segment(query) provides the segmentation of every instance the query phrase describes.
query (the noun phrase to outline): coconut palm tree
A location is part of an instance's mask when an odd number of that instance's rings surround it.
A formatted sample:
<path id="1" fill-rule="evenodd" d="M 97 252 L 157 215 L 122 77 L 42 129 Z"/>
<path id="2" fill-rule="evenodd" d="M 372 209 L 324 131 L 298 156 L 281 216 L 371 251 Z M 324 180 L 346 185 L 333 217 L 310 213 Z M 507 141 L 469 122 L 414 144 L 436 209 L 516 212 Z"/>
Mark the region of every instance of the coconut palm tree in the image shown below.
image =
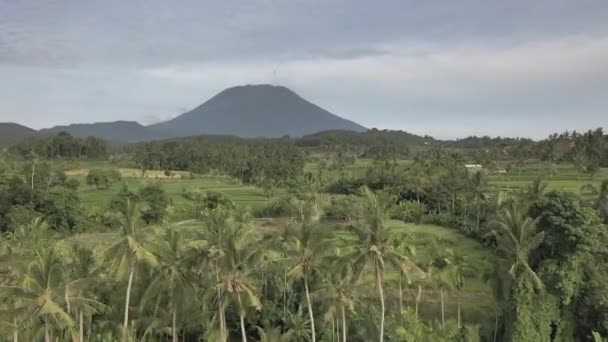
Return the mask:
<path id="1" fill-rule="evenodd" d="M 351 281 L 352 277 L 351 273 L 348 267 L 341 267 L 332 262 L 329 270 L 324 274 L 328 274 L 327 279 L 322 287 L 312 294 L 316 297 L 328 304 L 326 315 L 326 321 L 333 320 L 337 315 L 342 326 L 342 341 L 346 342 L 348 333 L 347 326 L 346 314 L 354 312 L 354 308 L 357 300 L 356 297 L 357 289 L 355 284 Z M 341 269 L 336 270 L 337 267 Z"/>
<path id="2" fill-rule="evenodd" d="M 461 326 L 461 302 L 460 293 L 464 290 L 466 277 L 465 276 L 471 273 L 472 269 L 469 262 L 469 258 L 459 252 L 452 249 L 447 249 L 447 258 L 449 261 L 448 270 L 451 274 L 452 282 L 457 293 L 457 322 L 459 329 Z"/>
<path id="3" fill-rule="evenodd" d="M 362 274 L 367 270 L 371 271 L 374 277 L 381 305 L 380 330 L 379 338 L 380 342 L 384 340 L 385 307 L 384 284 L 385 265 L 388 263 L 400 268 L 406 259 L 393 248 L 390 243 L 391 232 L 386 223 L 387 217 L 386 210 L 387 205 L 376 195 L 368 187 L 363 188 L 364 200 L 361 210 L 360 221 L 352 229 L 355 238 L 351 241 L 352 251 L 345 255 L 346 259 L 353 260 L 353 273 L 355 279 L 360 279 Z"/>
<path id="4" fill-rule="evenodd" d="M 287 273 L 292 277 L 303 280 L 306 300 L 311 327 L 311 341 L 316 342 L 316 337 L 314 315 L 309 286 L 310 280 L 313 275 L 321 270 L 322 261 L 328 254 L 331 250 L 334 242 L 333 237 L 328 230 L 315 224 L 320 215 L 315 198 L 306 201 L 302 201 L 298 207 L 300 225 L 294 229 L 294 233 L 289 245 L 287 254 L 291 256 L 292 269 Z"/>
<path id="5" fill-rule="evenodd" d="M 44 338 L 45 342 L 51 342 L 51 328 L 66 329 L 74 337 L 74 321 L 67 311 L 68 293 L 65 288 L 69 280 L 64 270 L 64 265 L 53 249 L 40 249 L 35 251 L 34 260 L 29 264 L 21 282 L 15 286 L 1 286 L 4 295 L 11 296 L 15 300 L 18 306 L 14 308 L 16 317 L 21 317 L 25 320 L 35 324 L 38 320 L 43 322 Z"/>
<path id="6" fill-rule="evenodd" d="M 535 287 L 539 291 L 544 291 L 544 285 L 541 279 L 531 267 L 529 263 L 530 254 L 541 244 L 544 238 L 544 232 L 538 232 L 536 226 L 537 221 L 527 216 L 525 212 L 519 208 L 515 202 L 511 201 L 507 206 L 502 209 L 492 223 L 494 229 L 492 232 L 496 237 L 498 251 L 509 264 L 508 273 L 514 279 L 523 274 L 527 275 L 532 281 Z"/>
<path id="7" fill-rule="evenodd" d="M 390 243 L 392 247 L 399 255 L 401 258 L 399 266 L 398 264 L 399 276 L 398 284 L 399 290 L 399 298 L 400 318 L 403 310 L 403 283 L 406 282 L 408 286 L 412 284 L 412 279 L 418 280 L 426 278 L 426 274 L 416 264 L 412 259 L 416 254 L 416 249 L 411 243 L 413 237 L 407 233 L 402 232 L 391 236 Z"/>
<path id="8" fill-rule="evenodd" d="M 128 329 L 129 323 L 129 312 L 131 291 L 134 277 L 138 263 L 144 263 L 152 266 L 156 266 L 157 262 L 155 255 L 150 252 L 144 245 L 144 240 L 142 234 L 137 228 L 137 222 L 139 213 L 137 203 L 128 198 L 125 212 L 123 214 L 121 229 L 121 238 L 114 244 L 106 250 L 105 254 L 112 262 L 111 267 L 116 270 L 116 274 L 120 278 L 128 277 L 125 298 L 125 303 L 122 338 L 126 342 L 129 338 L 129 333 Z"/>
<path id="9" fill-rule="evenodd" d="M 231 300 L 237 304 L 239 315 L 242 341 L 247 342 L 245 326 L 245 316 L 247 307 L 252 307 L 256 309 L 261 309 L 261 303 L 256 294 L 256 291 L 253 285 L 253 277 L 259 270 L 261 266 L 264 247 L 255 228 L 251 227 L 248 215 L 237 215 L 236 221 L 228 221 L 223 239 L 221 243 L 223 253 L 217 262 L 220 282 L 219 286 L 223 295 L 220 299 L 226 303 Z"/>
<path id="10" fill-rule="evenodd" d="M 481 204 L 489 199 L 487 182 L 481 171 L 479 171 L 469 176 L 468 181 L 468 189 L 475 202 L 476 210 L 476 231 L 479 231 L 480 227 L 481 215 Z"/>
<path id="11" fill-rule="evenodd" d="M 542 177 L 538 176 L 528 185 L 526 191 L 525 195 L 526 195 L 528 201 L 534 202 L 540 199 L 543 195 L 546 189 L 547 185 L 547 184 L 542 181 Z"/>
<path id="12" fill-rule="evenodd" d="M 78 316 L 78 342 L 84 342 L 85 338 L 84 325 L 85 314 L 89 318 L 94 314 L 98 312 L 106 306 L 95 299 L 95 295 L 92 289 L 99 278 L 100 274 L 93 252 L 77 243 L 74 243 L 71 247 L 71 262 L 68 266 L 72 280 L 66 285 L 66 296 L 69 298 L 67 311 L 70 313 L 75 310 Z"/>
<path id="13" fill-rule="evenodd" d="M 162 300 L 166 297 L 168 301 L 172 319 L 171 328 L 172 341 L 177 342 L 179 334 L 177 324 L 177 316 L 183 303 L 188 300 L 194 297 L 193 278 L 190 266 L 192 260 L 194 256 L 193 250 L 188 248 L 180 233 L 175 227 L 171 227 L 163 232 L 163 234 L 157 236 L 153 242 L 151 251 L 156 255 L 158 262 L 158 266 L 154 269 L 152 277 L 146 290 L 144 293 L 142 302 L 152 299 Z"/>

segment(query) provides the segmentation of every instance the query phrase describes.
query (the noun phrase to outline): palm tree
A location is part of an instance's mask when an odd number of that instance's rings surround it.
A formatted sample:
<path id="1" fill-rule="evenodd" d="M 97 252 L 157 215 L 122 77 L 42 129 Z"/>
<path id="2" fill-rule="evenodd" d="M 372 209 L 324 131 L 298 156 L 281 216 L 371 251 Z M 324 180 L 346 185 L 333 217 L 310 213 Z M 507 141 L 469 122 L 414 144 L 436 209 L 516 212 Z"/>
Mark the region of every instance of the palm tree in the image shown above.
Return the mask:
<path id="1" fill-rule="evenodd" d="M 400 234 L 396 234 L 392 236 L 390 242 L 393 249 L 400 254 L 402 258 L 401 263 L 398 268 L 399 272 L 398 286 L 399 292 L 399 301 L 400 319 L 402 323 L 403 301 L 403 282 L 406 281 L 408 286 L 412 284 L 412 276 L 416 276 L 416 278 L 421 279 L 426 276 L 424 273 L 410 258 L 415 256 L 416 252 L 414 246 L 410 242 L 412 237 L 406 233 L 402 233 Z"/>
<path id="2" fill-rule="evenodd" d="M 178 342 L 177 315 L 181 305 L 187 300 L 194 297 L 193 279 L 190 270 L 190 263 L 194 255 L 182 239 L 182 235 L 173 227 L 165 230 L 163 234 L 156 237 L 153 251 L 159 262 L 158 266 L 154 269 L 154 273 L 144 294 L 142 303 L 149 298 L 154 298 L 161 299 L 166 296 L 168 300 L 172 318 L 171 333 L 173 342 Z"/>
<path id="3" fill-rule="evenodd" d="M 94 299 L 94 293 L 90 290 L 98 280 L 99 274 L 99 270 L 96 266 L 96 262 L 93 252 L 77 243 L 74 243 L 71 248 L 71 257 L 72 261 L 69 265 L 72 281 L 67 284 L 66 289 L 67 298 L 69 298 L 67 310 L 69 314 L 74 309 L 78 315 L 78 342 L 84 342 L 85 337 L 84 328 L 84 314 L 90 317 L 104 307 L 103 304 Z"/>
<path id="4" fill-rule="evenodd" d="M 384 338 L 385 308 L 384 285 L 384 276 L 386 263 L 390 263 L 398 268 L 402 266 L 405 258 L 395 251 L 390 242 L 391 233 L 386 223 L 387 218 L 386 211 L 386 204 L 381 201 L 369 188 L 365 187 L 363 190 L 365 200 L 362 207 L 361 220 L 358 224 L 354 225 L 352 230 L 356 238 L 352 242 L 352 252 L 346 255 L 346 259 L 353 260 L 354 279 L 359 279 L 366 269 L 366 265 L 370 267 L 375 279 L 376 288 L 380 299 L 381 308 L 380 329 L 379 341 L 383 342 Z"/>
<path id="5" fill-rule="evenodd" d="M 457 319 L 458 327 L 461 328 L 461 302 L 460 293 L 464 290 L 465 284 L 465 276 L 470 273 L 472 269 L 469 264 L 468 257 L 452 249 L 447 249 L 447 257 L 450 262 L 448 267 L 452 277 L 453 284 L 457 292 Z"/>
<path id="6" fill-rule="evenodd" d="M 128 198 L 126 209 L 123 215 L 121 234 L 120 240 L 106 250 L 106 255 L 112 262 L 112 267 L 116 270 L 118 278 L 123 278 L 128 274 L 128 280 L 125 298 L 125 305 L 122 337 L 123 341 L 127 341 L 129 337 L 128 327 L 129 323 L 129 316 L 130 298 L 132 286 L 137 264 L 141 262 L 155 267 L 157 263 L 156 257 L 149 251 L 145 248 L 143 238 L 137 228 L 137 222 L 139 211 L 136 203 Z"/>
<path id="7" fill-rule="evenodd" d="M 594 198 L 590 201 L 589 205 L 597 208 L 600 213 L 600 217 L 605 221 L 603 222 L 608 222 L 608 180 L 605 180 L 597 187 L 592 184 L 586 184 L 581 187 L 581 192 L 588 197 Z"/>
<path id="8" fill-rule="evenodd" d="M 532 202 L 534 202 L 540 199 L 543 195 L 546 189 L 547 184 L 543 182 L 542 183 L 542 179 L 539 175 L 538 177 L 534 179 L 532 183 L 531 183 L 527 186 L 527 190 L 525 194 L 526 195 L 528 200 Z"/>
<path id="9" fill-rule="evenodd" d="M 512 200 L 507 206 L 500 211 L 492 224 L 496 229 L 492 231 L 497 240 L 497 248 L 509 265 L 509 273 L 514 280 L 522 274 L 526 274 L 532 281 L 536 289 L 540 291 L 544 291 L 544 285 L 541 279 L 531 267 L 529 263 L 530 254 L 541 244 L 544 238 L 544 232 L 538 232 L 536 226 L 537 220 L 530 219 Z"/>
<path id="10" fill-rule="evenodd" d="M 255 293 L 255 289 L 253 285 L 253 275 L 258 271 L 264 250 L 256 230 L 248 224 L 249 220 L 249 216 L 239 216 L 235 222 L 227 221 L 232 224 L 227 225 L 222 243 L 222 247 L 223 255 L 219 258 L 218 263 L 221 293 L 224 294 L 221 299 L 228 301 L 230 296 L 235 299 L 238 306 L 241 332 L 243 342 L 247 342 L 245 326 L 245 315 L 247 307 L 261 308 L 261 303 Z"/>
<path id="11" fill-rule="evenodd" d="M 292 256 L 292 261 L 294 265 L 288 273 L 290 276 L 303 280 L 305 291 L 306 301 L 311 327 L 311 341 L 316 342 L 316 337 L 314 315 L 309 286 L 310 278 L 316 273 L 320 271 L 323 259 L 331 249 L 333 244 L 332 236 L 327 229 L 323 229 L 315 224 L 320 216 L 316 200 L 314 198 L 301 202 L 298 207 L 299 217 L 301 225 L 295 229 L 288 254 Z"/>
<path id="12" fill-rule="evenodd" d="M 469 191 L 474 199 L 476 208 L 476 231 L 479 231 L 480 227 L 481 213 L 481 204 L 489 199 L 487 193 L 488 189 L 487 182 L 481 171 L 478 171 L 469 177 L 468 182 L 469 187 Z"/>
<path id="13" fill-rule="evenodd" d="M 44 337 L 45 342 L 51 342 L 51 325 L 61 328 L 66 328 L 73 336 L 74 321 L 66 309 L 69 299 L 66 287 L 68 280 L 64 271 L 64 265 L 52 248 L 43 250 L 36 250 L 34 259 L 28 266 L 21 283 L 15 286 L 5 286 L 1 287 L 4 293 L 16 300 L 18 306 L 14 308 L 15 317 L 24 317 L 26 321 L 35 322 L 40 319 L 43 323 Z"/>
<path id="14" fill-rule="evenodd" d="M 329 304 L 326 314 L 326 321 L 338 316 L 342 326 L 342 341 L 346 342 L 348 333 L 347 326 L 346 313 L 354 312 L 354 308 L 356 301 L 355 295 L 357 290 L 351 279 L 352 278 L 348 267 L 341 267 L 332 263 L 326 273 L 328 278 L 324 286 L 314 293 L 313 296 L 318 297 Z M 336 270 L 337 267 L 341 269 Z"/>

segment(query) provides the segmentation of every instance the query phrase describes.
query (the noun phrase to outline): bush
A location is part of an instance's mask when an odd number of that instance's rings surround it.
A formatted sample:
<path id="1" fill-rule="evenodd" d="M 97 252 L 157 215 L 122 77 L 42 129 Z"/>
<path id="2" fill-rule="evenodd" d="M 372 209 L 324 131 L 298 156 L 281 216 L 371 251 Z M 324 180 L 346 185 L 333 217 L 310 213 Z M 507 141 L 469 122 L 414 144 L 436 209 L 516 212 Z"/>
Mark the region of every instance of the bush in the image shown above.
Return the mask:
<path id="1" fill-rule="evenodd" d="M 79 188 L 80 184 L 80 182 L 76 179 L 70 179 L 65 182 L 65 187 L 72 190 L 76 190 Z"/>
<path id="2" fill-rule="evenodd" d="M 47 193 L 46 197 L 41 204 L 39 211 L 45 214 L 47 223 L 53 228 L 59 230 L 75 230 L 84 217 L 81 206 L 81 202 L 76 192 L 67 188 L 57 187 L 59 188 L 54 188 Z"/>
<path id="3" fill-rule="evenodd" d="M 357 206 L 359 198 L 353 195 L 348 195 L 346 196 L 335 196 L 331 197 L 329 204 L 324 208 L 325 216 L 332 218 L 345 218 L 354 216 L 357 210 Z"/>
<path id="4" fill-rule="evenodd" d="M 419 203 L 416 201 L 404 201 L 390 208 L 390 212 L 389 215 L 391 218 L 401 220 L 407 223 L 421 223 L 424 216 L 427 210 L 425 203 Z"/>
<path id="5" fill-rule="evenodd" d="M 275 199 L 265 206 L 254 211 L 254 217 L 278 217 L 291 216 L 294 210 L 292 205 L 294 197 L 290 196 L 282 196 L 282 197 Z"/>
<path id="6" fill-rule="evenodd" d="M 437 213 L 432 213 L 424 216 L 422 220 L 424 223 L 437 225 L 445 227 L 450 227 L 455 228 L 459 227 L 460 219 L 452 213 L 447 211 Z"/>
<path id="7" fill-rule="evenodd" d="M 166 192 L 158 182 L 144 186 L 139 192 L 141 199 L 146 202 L 147 206 L 142 210 L 141 217 L 147 224 L 154 223 L 161 223 L 166 217 L 168 207 L 170 203 L 170 200 Z"/>
<path id="8" fill-rule="evenodd" d="M 114 169 L 93 169 L 88 172 L 86 179 L 86 184 L 99 190 L 109 189 L 114 182 L 121 181 L 122 177 L 119 171 Z"/>
<path id="9" fill-rule="evenodd" d="M 345 179 L 343 178 L 326 186 L 325 192 L 333 194 L 354 195 L 358 194 L 359 190 L 364 184 L 363 180 L 357 179 Z"/>

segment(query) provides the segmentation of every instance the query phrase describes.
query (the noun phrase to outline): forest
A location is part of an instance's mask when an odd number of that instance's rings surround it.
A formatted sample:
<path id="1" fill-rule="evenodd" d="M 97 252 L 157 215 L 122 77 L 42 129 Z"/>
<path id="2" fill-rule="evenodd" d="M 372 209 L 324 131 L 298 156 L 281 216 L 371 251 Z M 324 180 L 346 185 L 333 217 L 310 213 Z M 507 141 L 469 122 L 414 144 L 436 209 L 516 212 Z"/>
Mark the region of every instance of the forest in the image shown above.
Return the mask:
<path id="1" fill-rule="evenodd" d="M 453 141 L 441 141 L 397 131 L 370 130 L 364 133 L 330 131 L 297 138 L 240 138 L 224 136 L 202 136 L 115 146 L 97 138 L 77 138 L 65 132 L 13 145 L 0 153 L 0 341 L 313 341 L 467 341 L 607 341 L 608 330 L 608 137 L 601 128 L 582 133 L 566 132 L 538 141 L 526 139 L 474 137 Z"/>

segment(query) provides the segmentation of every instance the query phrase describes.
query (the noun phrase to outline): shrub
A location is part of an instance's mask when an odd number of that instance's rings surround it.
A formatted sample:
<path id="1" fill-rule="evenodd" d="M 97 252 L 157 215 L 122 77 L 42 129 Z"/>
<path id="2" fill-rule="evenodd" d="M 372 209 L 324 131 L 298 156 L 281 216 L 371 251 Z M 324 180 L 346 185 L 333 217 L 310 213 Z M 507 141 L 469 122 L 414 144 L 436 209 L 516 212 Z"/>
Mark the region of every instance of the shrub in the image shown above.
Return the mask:
<path id="1" fill-rule="evenodd" d="M 425 203 L 419 203 L 416 201 L 404 201 L 390 208 L 390 217 L 394 219 L 398 219 L 403 221 L 407 223 L 416 223 L 418 224 L 422 222 L 423 217 L 427 210 Z"/>
<path id="2" fill-rule="evenodd" d="M 273 200 L 267 205 L 254 211 L 254 217 L 276 217 L 289 216 L 293 214 L 293 196 L 283 196 Z"/>
<path id="3" fill-rule="evenodd" d="M 114 169 L 93 169 L 88 172 L 86 179 L 86 184 L 99 190 L 109 189 L 111 185 L 115 182 L 120 181 L 122 177 L 119 171 Z"/>

